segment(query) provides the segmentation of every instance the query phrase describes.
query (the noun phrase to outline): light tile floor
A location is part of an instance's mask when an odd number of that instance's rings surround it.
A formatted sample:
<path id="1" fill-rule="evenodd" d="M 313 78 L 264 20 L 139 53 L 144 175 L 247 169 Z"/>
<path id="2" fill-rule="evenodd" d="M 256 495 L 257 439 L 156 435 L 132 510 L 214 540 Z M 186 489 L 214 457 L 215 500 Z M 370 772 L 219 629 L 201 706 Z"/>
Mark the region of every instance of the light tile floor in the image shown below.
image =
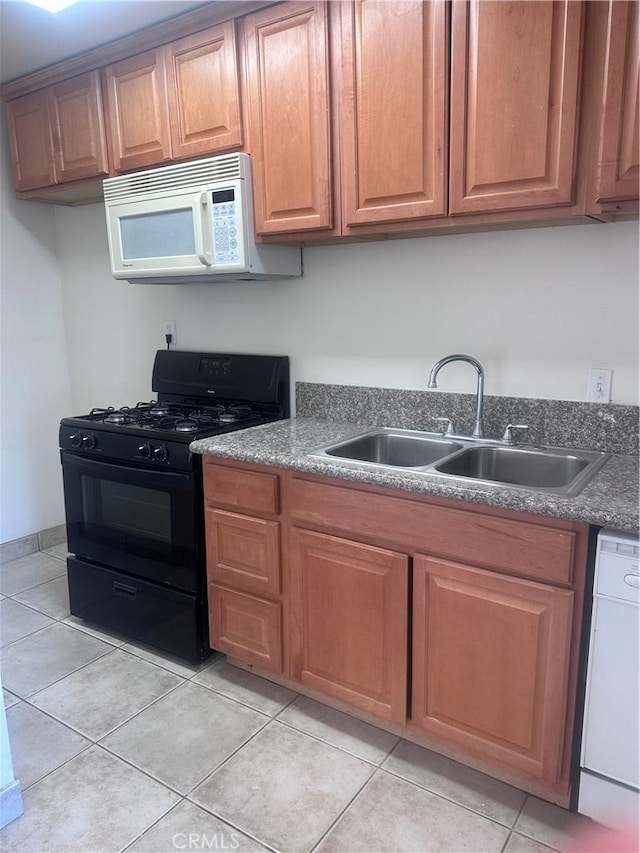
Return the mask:
<path id="1" fill-rule="evenodd" d="M 569 850 L 591 822 L 394 736 L 229 665 L 220 656 L 196 667 L 136 646 L 123 637 L 85 625 L 69 615 L 64 547 L 58 547 L 0 566 L 2 675 L 15 774 L 23 788 L 25 814 L 0 831 L 0 849 L 7 852 L 138 851 L 216 850 L 338 853 L 387 851 L 425 853 L 546 853 Z"/>

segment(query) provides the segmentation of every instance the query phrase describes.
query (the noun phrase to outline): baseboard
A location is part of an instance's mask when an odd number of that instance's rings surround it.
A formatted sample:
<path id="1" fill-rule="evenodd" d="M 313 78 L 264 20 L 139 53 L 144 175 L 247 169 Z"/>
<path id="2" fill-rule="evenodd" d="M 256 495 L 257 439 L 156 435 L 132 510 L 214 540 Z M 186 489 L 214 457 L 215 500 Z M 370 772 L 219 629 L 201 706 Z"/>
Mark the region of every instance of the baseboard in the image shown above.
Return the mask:
<path id="1" fill-rule="evenodd" d="M 21 538 L 0 544 L 0 564 L 12 561 L 63 543 L 66 539 L 66 525 L 58 525 Z"/>
<path id="2" fill-rule="evenodd" d="M 24 810 L 21 785 L 17 780 L 13 780 L 12 782 L 0 791 L 0 830 L 8 824 L 23 814 Z"/>

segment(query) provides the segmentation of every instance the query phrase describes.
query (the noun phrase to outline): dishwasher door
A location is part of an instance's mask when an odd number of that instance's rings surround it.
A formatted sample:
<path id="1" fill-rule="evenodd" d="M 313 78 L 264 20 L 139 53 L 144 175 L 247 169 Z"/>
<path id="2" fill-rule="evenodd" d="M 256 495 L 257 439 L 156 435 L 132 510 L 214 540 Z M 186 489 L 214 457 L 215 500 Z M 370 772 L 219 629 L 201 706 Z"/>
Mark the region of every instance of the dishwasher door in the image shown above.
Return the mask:
<path id="1" fill-rule="evenodd" d="M 640 545 L 635 537 L 604 530 L 599 536 L 597 552 L 581 760 L 580 792 L 578 810 L 605 825 L 623 829 L 638 822 L 640 806 L 640 740 L 639 736 L 640 704 L 639 700 L 640 644 L 640 578 L 639 567 Z"/>

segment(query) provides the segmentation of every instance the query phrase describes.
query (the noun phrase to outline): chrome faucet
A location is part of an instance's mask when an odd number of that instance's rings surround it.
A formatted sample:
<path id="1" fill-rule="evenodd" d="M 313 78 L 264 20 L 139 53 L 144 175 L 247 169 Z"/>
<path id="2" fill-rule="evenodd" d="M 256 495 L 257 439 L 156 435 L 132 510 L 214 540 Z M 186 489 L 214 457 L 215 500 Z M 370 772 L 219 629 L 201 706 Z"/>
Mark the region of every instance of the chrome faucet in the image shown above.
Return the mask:
<path id="1" fill-rule="evenodd" d="M 479 438 L 485 437 L 482 422 L 483 408 L 484 380 L 484 370 L 480 362 L 470 356 L 462 354 L 452 354 L 437 361 L 431 370 L 428 383 L 428 388 L 432 389 L 437 388 L 436 378 L 438 373 L 443 366 L 451 362 L 458 361 L 466 362 L 473 366 L 477 373 L 476 406 L 476 417 L 472 437 Z"/>

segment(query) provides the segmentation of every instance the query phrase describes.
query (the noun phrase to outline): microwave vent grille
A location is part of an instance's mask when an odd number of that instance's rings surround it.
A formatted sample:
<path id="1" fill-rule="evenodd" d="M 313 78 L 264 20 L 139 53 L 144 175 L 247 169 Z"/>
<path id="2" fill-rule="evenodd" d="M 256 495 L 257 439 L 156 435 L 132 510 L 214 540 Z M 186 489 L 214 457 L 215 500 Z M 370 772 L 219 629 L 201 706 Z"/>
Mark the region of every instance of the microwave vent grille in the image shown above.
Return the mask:
<path id="1" fill-rule="evenodd" d="M 196 161 L 177 164 L 111 178 L 103 181 L 105 202 L 116 201 L 153 193 L 187 189 L 191 187 L 202 187 L 212 183 L 247 178 L 246 171 L 249 159 L 247 154 L 234 153 Z"/>

